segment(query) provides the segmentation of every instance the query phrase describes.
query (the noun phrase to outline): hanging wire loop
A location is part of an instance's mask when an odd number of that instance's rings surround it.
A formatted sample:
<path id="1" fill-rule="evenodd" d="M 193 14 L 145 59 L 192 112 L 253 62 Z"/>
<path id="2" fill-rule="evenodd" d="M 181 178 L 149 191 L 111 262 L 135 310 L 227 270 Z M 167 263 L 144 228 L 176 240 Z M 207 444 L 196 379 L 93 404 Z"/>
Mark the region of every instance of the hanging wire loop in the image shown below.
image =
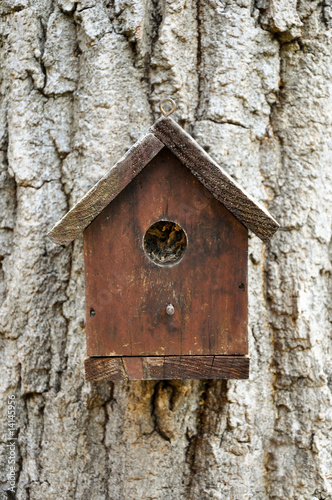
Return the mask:
<path id="1" fill-rule="evenodd" d="M 168 97 L 169 98 L 165 98 L 160 101 L 159 108 L 163 116 L 167 117 L 171 115 L 176 109 L 176 105 L 173 99 Z M 171 104 L 172 108 L 168 111 L 166 111 L 163 105 L 165 104 L 167 103 Z"/>

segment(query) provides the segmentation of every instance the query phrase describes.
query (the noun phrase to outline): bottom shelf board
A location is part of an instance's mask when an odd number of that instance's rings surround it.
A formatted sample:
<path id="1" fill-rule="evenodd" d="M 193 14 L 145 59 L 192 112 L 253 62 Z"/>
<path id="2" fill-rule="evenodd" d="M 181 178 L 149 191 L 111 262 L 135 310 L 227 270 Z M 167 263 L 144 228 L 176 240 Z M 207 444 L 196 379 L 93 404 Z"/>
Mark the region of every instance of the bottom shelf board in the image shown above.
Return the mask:
<path id="1" fill-rule="evenodd" d="M 249 368 L 250 360 L 248 356 L 202 355 L 194 356 L 184 355 L 182 356 L 137 356 L 109 357 L 90 357 L 85 360 L 85 375 L 86 381 L 142 380 L 202 379 L 249 379 Z"/>

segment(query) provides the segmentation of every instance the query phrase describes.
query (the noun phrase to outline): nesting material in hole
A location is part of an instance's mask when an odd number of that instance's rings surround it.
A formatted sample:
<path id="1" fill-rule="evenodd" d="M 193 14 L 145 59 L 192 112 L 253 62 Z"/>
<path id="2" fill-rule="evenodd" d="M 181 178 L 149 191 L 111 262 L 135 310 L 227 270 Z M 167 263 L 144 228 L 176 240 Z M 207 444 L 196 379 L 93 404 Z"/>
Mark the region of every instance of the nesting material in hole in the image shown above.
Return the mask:
<path id="1" fill-rule="evenodd" d="M 158 221 L 151 226 L 146 232 L 144 238 L 144 248 L 146 253 L 150 260 L 159 265 L 173 264 L 181 259 L 187 245 L 187 238 L 185 233 L 179 225 L 171 221 Z"/>

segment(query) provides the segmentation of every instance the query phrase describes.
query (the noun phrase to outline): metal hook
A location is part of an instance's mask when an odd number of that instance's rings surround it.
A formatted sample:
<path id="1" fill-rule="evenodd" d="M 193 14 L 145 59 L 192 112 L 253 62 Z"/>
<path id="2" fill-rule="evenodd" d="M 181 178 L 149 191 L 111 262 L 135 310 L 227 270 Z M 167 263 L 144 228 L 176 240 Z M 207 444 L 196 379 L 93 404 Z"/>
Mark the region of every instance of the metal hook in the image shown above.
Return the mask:
<path id="1" fill-rule="evenodd" d="M 167 117 L 171 115 L 176 109 L 176 105 L 173 99 L 169 98 L 165 98 L 160 101 L 159 108 L 163 116 Z M 166 112 L 164 108 L 163 109 L 163 104 L 167 102 L 168 102 L 172 105 L 172 109 L 171 107 L 170 111 Z"/>

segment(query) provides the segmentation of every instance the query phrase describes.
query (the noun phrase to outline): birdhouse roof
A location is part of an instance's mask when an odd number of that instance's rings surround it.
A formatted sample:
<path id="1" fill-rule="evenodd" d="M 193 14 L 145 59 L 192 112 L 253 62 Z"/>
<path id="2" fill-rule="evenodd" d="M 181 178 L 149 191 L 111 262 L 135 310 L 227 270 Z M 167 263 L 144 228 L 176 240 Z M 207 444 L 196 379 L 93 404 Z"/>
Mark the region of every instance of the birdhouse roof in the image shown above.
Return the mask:
<path id="1" fill-rule="evenodd" d="M 210 157 L 201 146 L 170 117 L 161 117 L 151 128 L 149 133 L 131 147 L 127 153 L 105 174 L 51 230 L 48 234 L 56 243 L 66 245 L 76 238 L 161 150 L 165 145 L 214 196 L 220 202 L 245 226 L 252 231 L 264 242 L 268 241 L 277 230 L 279 225 L 266 209 L 257 202 Z"/>

